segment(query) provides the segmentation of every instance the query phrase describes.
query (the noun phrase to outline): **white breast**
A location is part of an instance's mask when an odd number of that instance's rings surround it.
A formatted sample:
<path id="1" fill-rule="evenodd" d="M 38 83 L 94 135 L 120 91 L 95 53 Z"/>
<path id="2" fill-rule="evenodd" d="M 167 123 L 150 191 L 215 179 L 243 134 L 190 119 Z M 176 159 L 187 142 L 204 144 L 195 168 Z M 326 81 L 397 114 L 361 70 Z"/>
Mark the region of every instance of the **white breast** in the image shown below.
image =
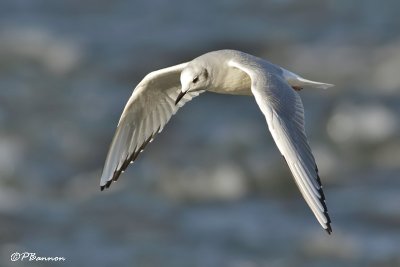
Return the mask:
<path id="1" fill-rule="evenodd" d="M 213 85 L 208 91 L 225 94 L 242 95 L 252 95 L 251 88 L 251 81 L 249 76 L 244 72 L 236 68 L 230 67 L 226 67 L 225 70 L 215 74 L 218 76 L 214 77 L 214 81 L 216 81 Z"/>

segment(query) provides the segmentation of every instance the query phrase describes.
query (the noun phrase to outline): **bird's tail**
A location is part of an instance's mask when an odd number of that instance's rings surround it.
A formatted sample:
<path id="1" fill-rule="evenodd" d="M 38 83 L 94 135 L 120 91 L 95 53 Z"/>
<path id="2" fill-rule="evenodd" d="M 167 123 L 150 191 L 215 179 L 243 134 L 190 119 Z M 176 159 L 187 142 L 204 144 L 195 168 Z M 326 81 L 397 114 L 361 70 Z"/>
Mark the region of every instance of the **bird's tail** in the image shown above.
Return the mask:
<path id="1" fill-rule="evenodd" d="M 332 84 L 324 83 L 308 80 L 303 78 L 298 75 L 291 72 L 287 70 L 282 68 L 283 74 L 284 79 L 293 87 L 300 88 L 307 87 L 307 86 L 321 89 L 325 89 L 335 86 Z"/>

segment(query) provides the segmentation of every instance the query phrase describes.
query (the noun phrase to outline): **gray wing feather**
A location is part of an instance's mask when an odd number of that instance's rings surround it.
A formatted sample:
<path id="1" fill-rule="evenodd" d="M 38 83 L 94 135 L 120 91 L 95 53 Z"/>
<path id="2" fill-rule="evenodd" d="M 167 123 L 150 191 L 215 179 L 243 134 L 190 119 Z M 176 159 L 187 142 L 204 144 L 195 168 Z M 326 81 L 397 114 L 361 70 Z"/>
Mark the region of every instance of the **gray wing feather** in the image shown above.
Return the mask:
<path id="1" fill-rule="evenodd" d="M 304 111 L 302 102 L 299 96 L 278 74 L 270 73 L 261 67 L 255 67 L 249 68 L 237 63 L 230 64 L 244 71 L 251 77 L 252 85 L 251 89 L 258 105 L 265 116 L 272 136 L 277 146 L 287 163 L 297 185 L 301 193 L 322 227 L 330 234 L 332 230 L 330 225 L 331 221 L 328 213 L 324 195 L 316 163 L 307 140 L 304 124 Z"/>
<path id="2" fill-rule="evenodd" d="M 290 169 L 294 177 L 295 181 L 307 203 L 310 207 L 319 222 L 328 233 L 331 233 L 330 219 L 328 214 L 320 179 L 318 173 L 316 163 L 309 146 L 304 128 L 304 118 L 302 102 L 298 94 L 291 88 L 279 77 L 275 75 L 270 75 L 267 79 L 266 86 L 262 87 L 252 88 L 254 95 L 259 106 L 266 106 L 263 111 L 268 123 L 270 131 L 280 151 L 285 158 Z M 268 90 L 267 96 L 262 93 Z M 274 98 L 273 102 L 268 100 Z"/>
<path id="3" fill-rule="evenodd" d="M 199 94 L 199 92 L 187 93 L 181 101 L 175 106 L 174 102 L 180 91 L 180 73 L 187 63 L 178 65 L 153 72 L 149 74 L 138 84 L 123 111 L 120 119 L 107 156 L 100 182 L 101 190 L 109 187 L 112 182 L 117 180 L 122 172 L 133 162 L 144 148 L 154 137 L 157 133 L 161 132 L 164 127 L 169 120 L 177 111 L 181 107 L 187 102 Z"/>

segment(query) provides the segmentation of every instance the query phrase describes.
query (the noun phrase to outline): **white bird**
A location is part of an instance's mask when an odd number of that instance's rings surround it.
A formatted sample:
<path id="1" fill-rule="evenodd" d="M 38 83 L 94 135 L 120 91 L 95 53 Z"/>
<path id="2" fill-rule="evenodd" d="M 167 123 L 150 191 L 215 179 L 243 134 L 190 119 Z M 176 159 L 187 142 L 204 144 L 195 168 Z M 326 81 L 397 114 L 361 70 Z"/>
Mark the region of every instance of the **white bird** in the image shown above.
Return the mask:
<path id="1" fill-rule="evenodd" d="M 253 95 L 260 109 L 264 115 L 273 138 L 279 150 L 286 160 L 287 164 L 302 195 L 323 228 L 330 234 L 332 230 L 324 195 L 316 163 L 307 140 L 304 124 L 304 112 L 302 102 L 297 92 L 306 86 L 325 89 L 334 85 L 307 80 L 285 69 L 260 58 L 236 50 L 221 50 L 207 53 L 189 62 L 166 68 L 149 73 L 136 87 L 126 105 L 120 119 L 107 156 L 100 183 L 101 190 L 109 187 L 112 182 L 117 180 L 122 172 L 133 162 L 148 143 L 162 130 L 173 114 L 187 102 L 204 91 L 226 94 L 243 95 Z"/>

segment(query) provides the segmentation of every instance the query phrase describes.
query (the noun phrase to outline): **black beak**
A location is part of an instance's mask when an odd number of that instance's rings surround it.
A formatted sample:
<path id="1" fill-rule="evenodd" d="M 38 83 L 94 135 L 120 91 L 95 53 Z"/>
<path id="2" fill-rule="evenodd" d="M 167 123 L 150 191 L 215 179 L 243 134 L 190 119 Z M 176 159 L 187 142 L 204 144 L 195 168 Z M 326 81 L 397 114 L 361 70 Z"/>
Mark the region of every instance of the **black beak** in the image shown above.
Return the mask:
<path id="1" fill-rule="evenodd" d="M 177 97 L 177 99 L 175 101 L 175 105 L 179 104 L 178 103 L 184 96 L 187 92 L 183 92 L 181 91 Z"/>

